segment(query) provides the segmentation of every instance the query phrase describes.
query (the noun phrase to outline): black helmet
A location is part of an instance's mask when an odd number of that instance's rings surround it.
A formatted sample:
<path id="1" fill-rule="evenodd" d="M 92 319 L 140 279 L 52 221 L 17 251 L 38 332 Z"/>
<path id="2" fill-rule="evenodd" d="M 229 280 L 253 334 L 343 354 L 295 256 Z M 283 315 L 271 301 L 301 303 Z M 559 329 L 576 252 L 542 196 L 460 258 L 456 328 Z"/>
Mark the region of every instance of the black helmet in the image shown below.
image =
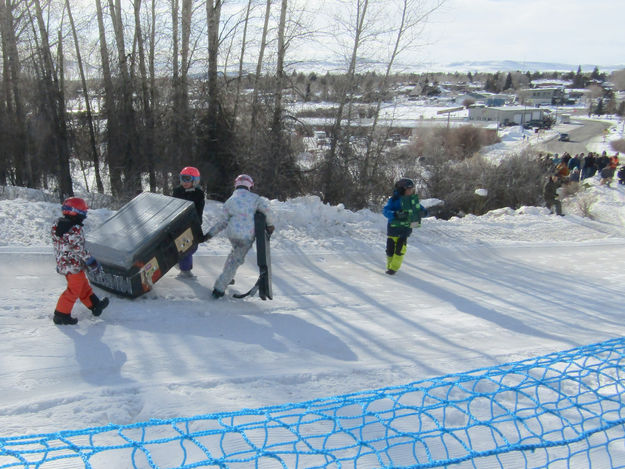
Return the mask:
<path id="1" fill-rule="evenodd" d="M 399 180 L 398 180 L 395 185 L 395 189 L 396 189 L 401 192 L 405 191 L 407 189 L 414 188 L 415 184 L 413 180 L 408 178 L 403 178 Z"/>

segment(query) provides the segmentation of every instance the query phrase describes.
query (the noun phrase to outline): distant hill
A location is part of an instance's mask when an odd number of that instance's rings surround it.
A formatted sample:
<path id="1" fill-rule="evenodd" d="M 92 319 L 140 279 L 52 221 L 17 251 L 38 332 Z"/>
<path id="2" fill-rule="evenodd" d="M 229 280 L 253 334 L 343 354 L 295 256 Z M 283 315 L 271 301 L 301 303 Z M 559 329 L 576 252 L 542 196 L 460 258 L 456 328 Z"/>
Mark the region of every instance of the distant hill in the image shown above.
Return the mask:
<path id="1" fill-rule="evenodd" d="M 445 64 L 439 63 L 398 63 L 393 69 L 398 73 L 402 72 L 409 73 L 442 72 L 498 72 L 518 71 L 543 72 L 553 71 L 566 72 L 571 71 L 576 72 L 580 65 L 583 72 L 590 72 L 597 66 L 601 72 L 609 73 L 618 70 L 625 69 L 625 64 L 618 65 L 572 64 L 543 62 L 527 62 L 508 60 L 493 60 L 491 61 L 470 61 L 454 62 Z M 343 62 L 330 60 L 318 60 L 316 61 L 308 61 L 294 62 L 288 65 L 290 70 L 307 73 L 313 72 L 320 73 L 341 73 L 347 68 Z M 364 59 L 360 59 L 360 69 L 369 71 L 373 70 L 384 71 L 385 64 L 375 62 Z"/>

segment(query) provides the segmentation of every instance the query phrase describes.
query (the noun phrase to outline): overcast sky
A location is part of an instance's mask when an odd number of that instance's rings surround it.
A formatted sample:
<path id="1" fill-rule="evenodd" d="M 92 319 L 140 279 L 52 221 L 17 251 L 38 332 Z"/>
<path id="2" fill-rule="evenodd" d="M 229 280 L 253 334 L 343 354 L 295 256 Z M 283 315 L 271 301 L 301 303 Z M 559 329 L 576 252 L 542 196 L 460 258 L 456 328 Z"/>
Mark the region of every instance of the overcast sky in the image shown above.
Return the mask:
<path id="1" fill-rule="evenodd" d="M 444 8 L 436 13 L 430 20 L 426 35 L 428 45 L 419 51 L 426 62 L 448 63 L 458 61 L 509 60 L 529 62 L 535 61 L 557 63 L 609 65 L 625 64 L 625 0 L 448 0 Z"/>

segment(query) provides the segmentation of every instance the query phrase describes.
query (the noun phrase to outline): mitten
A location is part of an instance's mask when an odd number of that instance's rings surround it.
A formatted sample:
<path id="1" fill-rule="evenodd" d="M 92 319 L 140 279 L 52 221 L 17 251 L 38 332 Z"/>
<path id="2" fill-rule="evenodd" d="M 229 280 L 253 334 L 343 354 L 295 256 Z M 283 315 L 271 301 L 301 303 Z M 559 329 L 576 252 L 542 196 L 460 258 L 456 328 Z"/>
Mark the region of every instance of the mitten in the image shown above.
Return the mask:
<path id="1" fill-rule="evenodd" d="M 400 221 L 408 220 L 409 216 L 409 212 L 403 210 L 399 210 L 395 212 L 395 218 Z"/>
<path id="2" fill-rule="evenodd" d="M 102 273 L 102 267 L 100 263 L 92 256 L 91 256 L 87 259 L 86 264 L 87 267 L 91 273 L 96 274 Z"/>

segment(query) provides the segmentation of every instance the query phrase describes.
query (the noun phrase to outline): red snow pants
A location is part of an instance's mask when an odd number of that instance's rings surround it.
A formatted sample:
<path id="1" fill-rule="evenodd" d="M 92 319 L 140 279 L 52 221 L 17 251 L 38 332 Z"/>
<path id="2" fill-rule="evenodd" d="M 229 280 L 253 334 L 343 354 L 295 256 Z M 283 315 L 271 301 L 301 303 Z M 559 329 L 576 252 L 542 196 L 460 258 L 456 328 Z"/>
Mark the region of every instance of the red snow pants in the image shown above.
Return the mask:
<path id="1" fill-rule="evenodd" d="M 66 274 L 67 288 L 61 295 L 57 303 L 56 310 L 57 311 L 64 314 L 71 314 L 72 309 L 77 299 L 79 299 L 89 309 L 93 307 L 93 303 L 90 296 L 94 294 L 84 270 L 82 271 L 76 274 Z"/>

